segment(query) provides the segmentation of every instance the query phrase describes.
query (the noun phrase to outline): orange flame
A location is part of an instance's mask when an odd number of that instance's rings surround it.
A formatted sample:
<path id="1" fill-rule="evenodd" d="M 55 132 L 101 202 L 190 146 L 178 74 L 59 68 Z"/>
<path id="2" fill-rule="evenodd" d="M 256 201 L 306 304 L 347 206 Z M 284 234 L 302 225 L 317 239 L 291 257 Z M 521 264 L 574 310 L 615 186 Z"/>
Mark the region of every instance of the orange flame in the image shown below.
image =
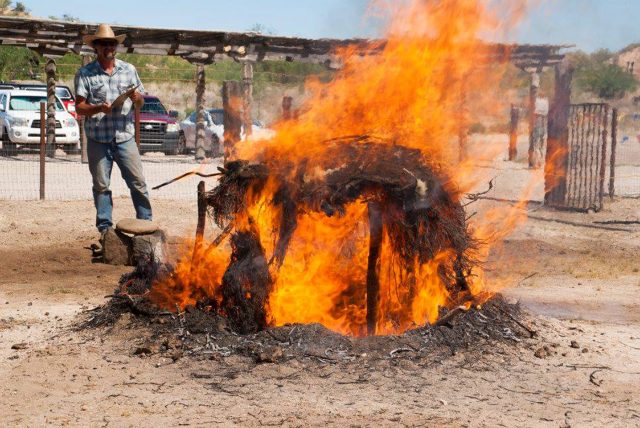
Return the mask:
<path id="1" fill-rule="evenodd" d="M 399 2 L 375 2 L 378 11 L 384 10 L 389 20 L 386 42 L 380 54 L 363 57 L 352 47 L 339 51 L 344 66 L 331 83 L 325 84 L 312 80 L 306 83 L 311 94 L 296 120 L 282 121 L 274 125 L 276 136 L 268 141 L 244 141 L 236 147 L 237 158 L 253 161 L 284 160 L 290 163 L 292 177 L 303 160 L 307 171 L 323 174 L 322 164 L 327 156 L 326 139 L 351 135 L 376 135 L 376 144 L 396 144 L 420 150 L 433 167 L 444 171 L 451 180 L 444 185 L 457 201 L 487 179 L 470 159 L 461 159 L 456 140 L 461 124 L 461 100 L 467 98 L 469 113 L 489 114 L 497 109 L 498 85 L 505 67 L 490 63 L 487 45 L 479 41 L 479 36 L 494 33 L 500 29 L 499 13 L 479 0 L 412 0 Z M 311 209 L 297 215 L 298 224 L 281 266 L 271 265 L 273 284 L 267 307 L 271 325 L 318 322 L 338 332 L 356 335 L 366 334 L 366 284 L 369 235 L 366 203 L 355 202 L 347 206 L 345 215 L 330 218 Z M 445 249 L 425 263 L 417 260 L 410 266 L 401 267 L 392 250 L 388 233 L 383 231 L 379 269 L 380 291 L 376 324 L 376 334 L 399 333 L 416 326 L 437 321 L 439 308 L 461 303 L 445 288 L 441 268 L 455 264 L 455 255 Z M 164 306 L 194 304 L 202 295 L 216 300 L 224 271 L 229 262 L 230 250 L 223 246 L 203 254 L 196 251 L 199 262 L 195 268 L 191 254 L 181 261 L 170 278 L 154 286 L 151 297 Z M 268 261 L 274 252 L 274 229 L 278 215 L 272 203 L 276 186 L 269 182 L 259 193 L 247 195 L 247 211 L 235 220 L 236 230 L 256 228 Z M 521 205 L 508 212 L 493 210 L 475 224 L 474 235 L 483 241 L 496 240 L 505 236 L 524 219 Z M 472 294 L 479 295 L 485 288 L 482 271 L 476 271 L 471 282 Z M 508 2 L 519 13 L 525 1 Z M 488 247 L 478 250 L 477 258 L 484 259 L 489 251 Z"/>

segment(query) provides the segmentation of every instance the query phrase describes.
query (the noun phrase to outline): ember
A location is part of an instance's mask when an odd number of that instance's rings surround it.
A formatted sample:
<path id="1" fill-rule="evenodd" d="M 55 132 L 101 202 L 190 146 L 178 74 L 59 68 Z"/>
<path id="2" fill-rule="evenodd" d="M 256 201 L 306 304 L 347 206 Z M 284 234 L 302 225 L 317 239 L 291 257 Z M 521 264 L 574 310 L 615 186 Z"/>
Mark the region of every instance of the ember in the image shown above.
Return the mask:
<path id="1" fill-rule="evenodd" d="M 232 149 L 233 160 L 225 163 L 219 185 L 201 197 L 222 234 L 207 246 L 200 232 L 192 251 L 186 254 L 170 275 L 156 281 L 149 296 L 158 306 L 173 310 L 198 305 L 225 316 L 236 331 L 247 333 L 290 323 L 320 323 L 337 332 L 354 335 L 399 333 L 438 320 L 441 308 L 469 307 L 486 299 L 480 263 L 489 250 L 478 245 L 489 237 L 503 237 L 517 222 L 508 212 L 493 213 L 468 228 L 462 199 L 484 180 L 470 160 L 450 147 L 460 128 L 460 93 L 468 87 L 481 89 L 474 92 L 476 108 L 486 113 L 492 109 L 491 87 L 499 81 L 500 67 L 482 66 L 488 50 L 477 38 L 477 34 L 492 27 L 488 11 L 476 0 L 447 0 L 427 2 L 417 0 L 394 12 L 382 55 L 363 58 L 347 49 L 339 53 L 345 66 L 331 83 L 307 82 L 312 95 L 295 119 L 275 124 L 276 136 L 268 141 L 245 141 Z"/>

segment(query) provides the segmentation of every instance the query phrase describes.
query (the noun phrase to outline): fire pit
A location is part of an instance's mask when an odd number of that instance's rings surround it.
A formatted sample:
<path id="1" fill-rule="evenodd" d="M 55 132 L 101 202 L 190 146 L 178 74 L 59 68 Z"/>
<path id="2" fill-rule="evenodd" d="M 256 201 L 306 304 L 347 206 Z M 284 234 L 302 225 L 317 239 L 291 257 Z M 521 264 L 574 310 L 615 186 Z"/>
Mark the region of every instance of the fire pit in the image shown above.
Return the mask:
<path id="1" fill-rule="evenodd" d="M 449 179 L 434 167 L 430 166 L 418 150 L 380 143 L 368 135 L 329 141 L 324 157 L 318 162 L 303 162 L 297 165 L 278 161 L 255 163 L 237 161 L 226 163 L 219 185 L 204 196 L 210 214 L 223 233 L 207 246 L 198 238 L 191 257 L 183 259 L 177 269 L 154 284 L 149 294 L 149 300 L 166 309 L 184 308 L 190 305 L 206 306 L 228 318 L 231 326 L 240 333 L 255 332 L 269 326 L 295 322 L 318 322 L 336 331 L 357 336 L 396 333 L 437 321 L 440 308 L 469 307 L 484 300 L 474 289 L 475 243 L 466 228 L 465 213 Z"/>

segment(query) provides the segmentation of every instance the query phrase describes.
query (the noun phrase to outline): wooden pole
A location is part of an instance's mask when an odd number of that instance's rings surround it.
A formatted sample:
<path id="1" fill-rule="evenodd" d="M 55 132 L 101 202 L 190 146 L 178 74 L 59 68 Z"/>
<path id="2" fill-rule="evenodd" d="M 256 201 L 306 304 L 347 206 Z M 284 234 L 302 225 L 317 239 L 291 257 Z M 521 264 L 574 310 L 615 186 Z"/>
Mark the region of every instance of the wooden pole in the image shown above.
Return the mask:
<path id="1" fill-rule="evenodd" d="M 205 190 L 205 181 L 200 181 L 197 187 L 197 216 L 198 214 L 194 248 L 192 256 L 192 261 L 190 269 L 191 273 L 190 278 L 195 279 L 193 274 L 200 262 L 202 251 L 206 221 L 206 214 L 207 206 Z"/>
<path id="2" fill-rule="evenodd" d="M 608 137 L 607 132 L 607 121 L 609 117 L 609 105 L 605 104 L 604 107 L 604 115 L 601 139 L 602 143 L 601 151 L 601 155 L 599 169 L 599 180 L 597 188 L 597 206 L 596 211 L 600 211 L 603 206 L 604 187 L 606 172 L 606 158 Z"/>
<path id="3" fill-rule="evenodd" d="M 196 77 L 196 109 L 197 113 L 196 116 L 195 155 L 195 159 L 200 161 L 206 158 L 205 142 L 206 137 L 205 130 L 206 126 L 205 101 L 205 91 L 206 87 L 205 76 L 205 68 L 202 63 L 197 64 Z"/>
<path id="4" fill-rule="evenodd" d="M 197 188 L 197 203 L 198 215 L 196 233 L 196 241 L 202 241 L 204 234 L 205 227 L 206 221 L 206 209 L 207 207 L 205 195 L 205 181 L 200 181 Z"/>
<path id="5" fill-rule="evenodd" d="M 39 192 L 40 200 L 45 200 L 45 162 L 46 140 L 45 131 L 46 105 L 43 101 L 40 104 L 40 150 L 39 155 L 40 171 L 40 175 L 39 177 L 40 181 L 39 186 L 40 184 Z"/>
<path id="6" fill-rule="evenodd" d="M 88 163 L 88 158 L 87 145 L 88 143 L 84 127 L 85 121 L 85 117 L 77 114 L 77 118 L 79 127 L 79 131 L 81 146 L 81 161 L 84 165 Z M 92 60 L 91 56 L 87 55 L 82 55 L 82 62 L 83 66 L 87 65 Z"/>
<path id="7" fill-rule="evenodd" d="M 367 275 L 366 283 L 367 293 L 367 313 L 366 317 L 367 323 L 367 331 L 368 335 L 375 335 L 376 331 L 377 313 L 377 309 L 379 298 L 379 287 L 380 253 L 382 241 L 382 214 L 381 207 L 375 202 L 368 202 L 368 209 L 370 236 Z"/>
<path id="8" fill-rule="evenodd" d="M 251 62 L 244 62 L 243 65 L 242 96 L 243 101 L 242 118 L 245 135 L 246 139 L 252 135 L 252 102 L 253 66 Z"/>
<path id="9" fill-rule="evenodd" d="M 613 199 L 615 194 L 615 168 L 616 158 L 617 136 L 618 114 L 618 109 L 613 107 L 612 116 L 611 146 L 610 167 L 609 194 L 610 199 Z"/>
<path id="10" fill-rule="evenodd" d="M 48 58 L 45 66 L 45 70 L 47 81 L 47 110 L 46 133 L 47 138 L 46 141 L 46 148 L 47 156 L 52 158 L 55 157 L 55 137 L 56 121 L 55 117 L 56 105 L 55 89 L 56 81 L 56 63 L 54 59 Z"/>
<path id="11" fill-rule="evenodd" d="M 284 120 L 288 120 L 292 119 L 292 105 L 293 101 L 291 96 L 284 96 L 282 100 L 282 117 Z"/>
<path id="12" fill-rule="evenodd" d="M 540 168 L 542 164 L 541 154 L 542 156 L 541 147 L 537 147 L 540 143 L 536 126 L 536 113 L 535 113 L 540 83 L 540 77 L 538 72 L 531 72 L 531 79 L 529 97 L 529 110 L 528 114 L 529 130 L 529 139 L 528 162 L 530 168 Z"/>
<path id="13" fill-rule="evenodd" d="M 566 58 L 555 67 L 555 94 L 549 109 L 548 132 L 548 138 L 544 169 L 545 181 L 545 191 L 544 204 L 548 206 L 562 207 L 566 206 L 566 184 L 567 166 L 569 157 L 568 140 L 568 126 L 570 110 L 571 85 L 573 70 Z"/>
<path id="14" fill-rule="evenodd" d="M 242 94 L 240 82 L 236 81 L 223 81 L 222 94 L 224 114 L 223 120 L 224 124 L 224 162 L 233 157 L 234 148 L 235 144 L 240 141 L 242 120 L 241 116 L 242 98 Z"/>
<path id="15" fill-rule="evenodd" d="M 508 160 L 511 161 L 515 161 L 517 157 L 517 140 L 519 119 L 520 111 L 518 107 L 512 104 L 510 114 L 510 130 L 509 137 Z"/>

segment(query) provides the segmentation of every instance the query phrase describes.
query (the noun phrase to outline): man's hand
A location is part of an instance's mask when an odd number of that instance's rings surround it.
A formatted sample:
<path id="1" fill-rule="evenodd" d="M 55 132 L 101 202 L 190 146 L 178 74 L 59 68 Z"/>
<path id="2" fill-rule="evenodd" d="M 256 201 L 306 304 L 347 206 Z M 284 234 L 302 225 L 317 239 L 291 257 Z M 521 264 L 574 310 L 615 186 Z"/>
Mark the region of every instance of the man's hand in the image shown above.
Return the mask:
<path id="1" fill-rule="evenodd" d="M 134 104 L 135 105 L 138 107 L 142 107 L 142 106 L 144 103 L 144 99 L 141 93 L 137 91 L 134 91 L 130 96 L 130 98 Z"/>
<path id="2" fill-rule="evenodd" d="M 105 113 L 105 114 L 110 112 L 112 108 L 110 103 L 106 103 L 106 102 L 98 105 L 99 107 L 99 112 L 101 113 Z"/>

